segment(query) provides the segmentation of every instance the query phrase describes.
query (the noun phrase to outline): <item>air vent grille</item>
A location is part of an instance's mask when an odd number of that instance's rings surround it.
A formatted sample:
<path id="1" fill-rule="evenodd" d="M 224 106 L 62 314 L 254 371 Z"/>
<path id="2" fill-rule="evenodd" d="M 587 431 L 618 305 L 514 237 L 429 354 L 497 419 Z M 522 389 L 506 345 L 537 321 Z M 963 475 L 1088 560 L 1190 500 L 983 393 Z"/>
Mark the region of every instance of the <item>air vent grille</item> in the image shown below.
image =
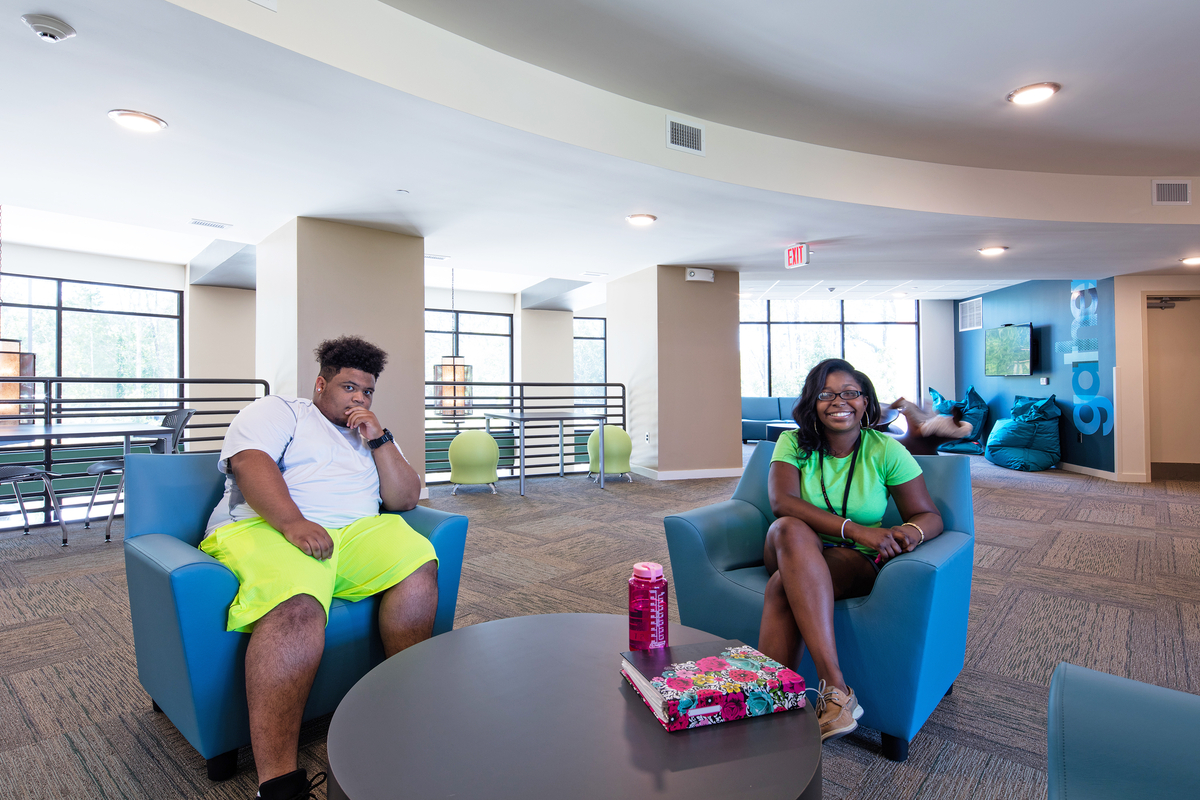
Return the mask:
<path id="1" fill-rule="evenodd" d="M 1152 205 L 1191 205 L 1190 197 L 1191 181 L 1182 179 L 1163 179 L 1152 181 Z"/>
<path id="2" fill-rule="evenodd" d="M 980 329 L 983 327 L 982 315 L 982 297 L 972 299 L 960 302 L 958 307 L 959 313 L 959 332 Z"/>
<path id="3" fill-rule="evenodd" d="M 668 148 L 699 155 L 705 156 L 704 127 L 667 116 L 667 137 L 666 144 Z"/>
<path id="4" fill-rule="evenodd" d="M 192 219 L 190 224 L 197 226 L 220 230 L 223 230 L 232 227 L 232 224 L 196 219 Z"/>

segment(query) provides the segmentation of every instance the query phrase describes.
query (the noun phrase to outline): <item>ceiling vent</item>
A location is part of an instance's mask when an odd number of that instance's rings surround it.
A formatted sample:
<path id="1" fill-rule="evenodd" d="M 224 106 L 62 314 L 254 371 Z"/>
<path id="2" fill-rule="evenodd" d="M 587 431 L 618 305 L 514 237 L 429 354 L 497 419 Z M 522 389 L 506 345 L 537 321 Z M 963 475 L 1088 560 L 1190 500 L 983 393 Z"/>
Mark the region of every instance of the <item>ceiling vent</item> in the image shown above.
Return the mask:
<path id="1" fill-rule="evenodd" d="M 702 156 L 705 156 L 704 127 L 667 116 L 666 121 L 666 144 L 667 148 Z"/>
<path id="2" fill-rule="evenodd" d="M 1152 205 L 1191 205 L 1191 181 L 1184 179 L 1157 179 L 1152 181 Z"/>
<path id="3" fill-rule="evenodd" d="M 959 315 L 959 331 L 965 331 L 981 329 L 983 327 L 982 316 L 982 297 L 972 299 L 960 302 L 958 307 Z"/>
<path id="4" fill-rule="evenodd" d="M 196 226 L 220 230 L 228 229 L 233 226 L 230 224 L 197 219 L 192 219 L 190 224 Z"/>

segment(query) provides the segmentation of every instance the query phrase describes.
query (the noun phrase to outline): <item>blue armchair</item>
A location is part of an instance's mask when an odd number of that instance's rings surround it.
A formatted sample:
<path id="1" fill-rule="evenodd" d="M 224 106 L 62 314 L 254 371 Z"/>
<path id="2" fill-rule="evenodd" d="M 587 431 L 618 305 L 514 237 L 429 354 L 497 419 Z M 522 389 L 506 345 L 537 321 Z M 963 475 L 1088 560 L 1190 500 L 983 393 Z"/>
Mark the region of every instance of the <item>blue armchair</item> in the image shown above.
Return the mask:
<path id="1" fill-rule="evenodd" d="M 871 595 L 835 603 L 835 632 L 842 671 L 865 708 L 860 723 L 883 733 L 883 755 L 898 762 L 907 759 L 908 743 L 947 693 L 964 666 L 973 557 L 974 527 L 969 465 L 967 456 L 916 456 L 944 523 L 945 533 L 883 565 Z M 665 527 L 681 622 L 722 637 L 757 645 L 767 574 L 762 562 L 766 531 L 774 519 L 768 502 L 767 479 L 774 443 L 761 442 L 756 448 L 731 500 L 665 518 Z M 817 686 L 816 670 L 807 651 L 800 670 L 808 685 Z M 901 521 L 891 500 L 883 524 L 894 525 Z"/>
<path id="2" fill-rule="evenodd" d="M 240 585 L 230 570 L 197 548 L 210 513 L 222 495 L 224 476 L 217 470 L 217 453 L 164 455 L 134 454 L 126 457 L 126 526 L 124 547 L 139 680 L 154 701 L 155 709 L 163 712 L 206 760 L 210 780 L 225 780 L 235 773 L 238 748 L 250 743 L 244 679 L 244 656 L 249 634 L 226 631 L 226 613 Z M 378 596 L 353 603 L 335 598 L 330 609 L 325 649 L 304 713 L 305 720 L 332 712 L 349 689 L 367 672 L 383 660 L 383 646 L 377 629 Z M 401 514 L 408 524 L 431 540 L 439 557 L 438 596 L 434 635 L 452 629 L 467 528 L 466 517 L 419 507 Z"/>
<path id="3" fill-rule="evenodd" d="M 1062 662 L 1052 674 L 1048 707 L 1048 800 L 1079 798 L 1090 800 L 1116 800 L 1126 798 L 1195 798 L 1200 791 L 1200 762 L 1197 758 L 1197 731 L 1200 727 L 1200 697 L 1107 674 Z"/>

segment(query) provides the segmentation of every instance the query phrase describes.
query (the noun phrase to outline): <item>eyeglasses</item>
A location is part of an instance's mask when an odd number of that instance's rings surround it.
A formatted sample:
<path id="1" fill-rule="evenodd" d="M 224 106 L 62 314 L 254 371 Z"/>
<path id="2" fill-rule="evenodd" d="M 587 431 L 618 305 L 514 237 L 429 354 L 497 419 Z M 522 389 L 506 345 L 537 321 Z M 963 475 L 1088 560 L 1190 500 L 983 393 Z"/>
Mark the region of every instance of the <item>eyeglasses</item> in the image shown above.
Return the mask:
<path id="1" fill-rule="evenodd" d="M 836 397 L 840 397 L 845 400 L 852 400 L 861 397 L 864 393 L 860 391 L 852 390 L 847 390 L 840 392 L 822 392 L 817 395 L 818 401 L 831 401 Z"/>

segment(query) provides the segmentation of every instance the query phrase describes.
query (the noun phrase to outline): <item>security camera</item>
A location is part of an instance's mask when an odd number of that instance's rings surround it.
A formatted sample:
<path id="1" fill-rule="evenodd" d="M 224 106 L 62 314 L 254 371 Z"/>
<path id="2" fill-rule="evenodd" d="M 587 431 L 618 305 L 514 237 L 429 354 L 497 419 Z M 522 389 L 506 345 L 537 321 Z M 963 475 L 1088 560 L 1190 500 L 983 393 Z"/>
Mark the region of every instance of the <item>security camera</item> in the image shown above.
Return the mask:
<path id="1" fill-rule="evenodd" d="M 76 31 L 71 26 L 56 18 L 45 15 L 32 14 L 22 16 L 22 20 L 44 41 L 52 43 L 61 41 L 76 36 Z"/>

